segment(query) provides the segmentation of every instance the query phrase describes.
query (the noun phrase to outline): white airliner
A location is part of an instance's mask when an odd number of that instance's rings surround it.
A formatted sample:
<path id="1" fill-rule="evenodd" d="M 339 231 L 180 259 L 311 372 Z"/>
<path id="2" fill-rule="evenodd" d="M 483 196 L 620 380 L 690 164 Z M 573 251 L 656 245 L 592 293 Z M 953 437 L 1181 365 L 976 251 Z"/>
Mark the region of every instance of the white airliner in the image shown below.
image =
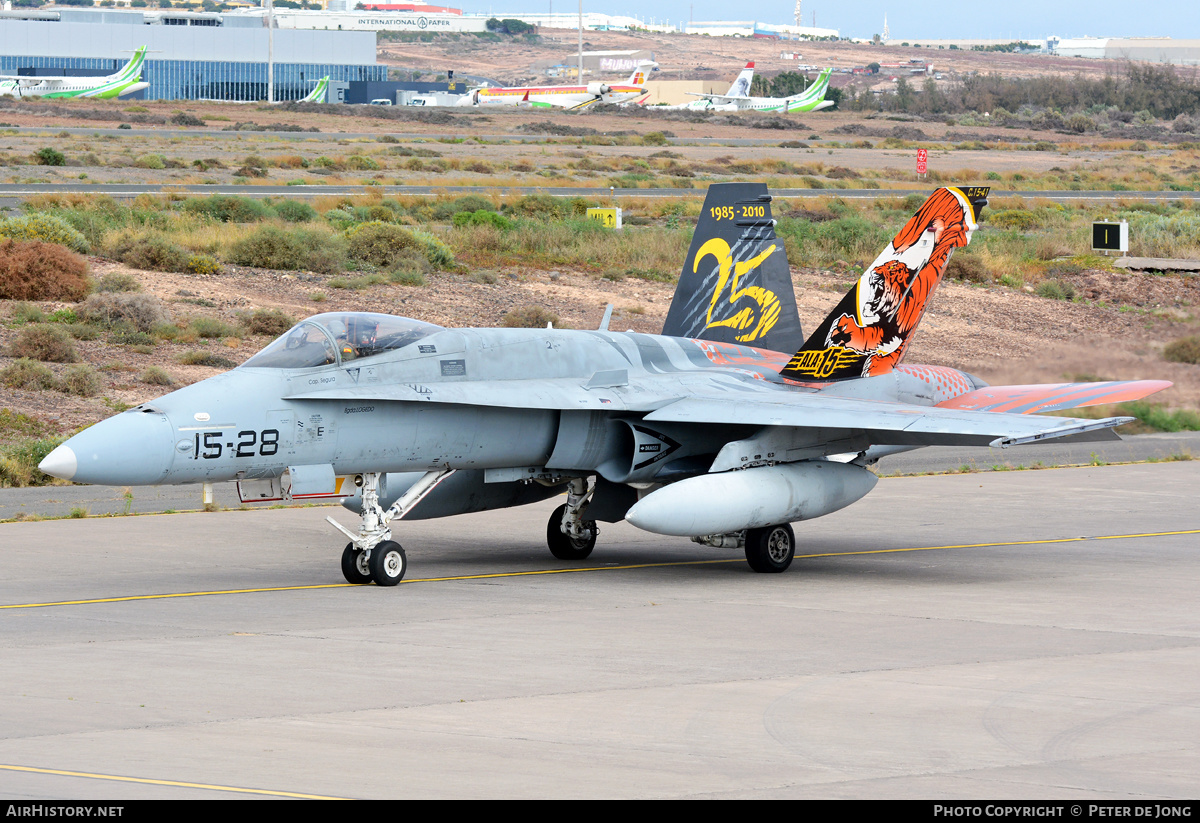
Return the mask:
<path id="1" fill-rule="evenodd" d="M 597 103 L 621 103 L 634 102 L 645 97 L 648 93 L 644 86 L 646 75 L 657 63 L 643 63 L 634 70 L 626 84 L 611 85 L 598 82 L 573 86 L 519 87 L 483 87 L 471 89 L 456 106 L 479 106 L 500 105 L 545 108 L 583 109 Z"/>
<path id="2" fill-rule="evenodd" d="M 722 98 L 728 102 L 716 102 L 708 96 L 701 94 L 702 99 L 675 105 L 652 107 L 656 110 L 679 110 L 721 112 L 737 110 L 737 104 L 731 101 L 735 98 L 748 98 L 750 88 L 754 74 L 754 61 L 747 63 L 727 92 Z M 690 92 L 688 94 L 699 94 Z"/>
<path id="3" fill-rule="evenodd" d="M 835 105 L 833 100 L 825 100 L 832 68 L 827 68 L 821 72 L 816 81 L 801 93 L 786 97 L 759 97 L 724 95 L 688 92 L 706 99 L 702 102 L 712 102 L 712 107 L 702 110 L 715 111 L 736 111 L 751 110 L 777 112 L 805 112 L 816 111 Z"/>
<path id="4" fill-rule="evenodd" d="M 147 48 L 143 46 L 136 50 L 129 62 L 118 72 L 107 76 L 95 77 L 42 76 L 0 75 L 0 96 L 26 97 L 35 96 L 51 98 L 114 98 L 126 96 L 146 88 L 150 85 L 140 80 Z"/>

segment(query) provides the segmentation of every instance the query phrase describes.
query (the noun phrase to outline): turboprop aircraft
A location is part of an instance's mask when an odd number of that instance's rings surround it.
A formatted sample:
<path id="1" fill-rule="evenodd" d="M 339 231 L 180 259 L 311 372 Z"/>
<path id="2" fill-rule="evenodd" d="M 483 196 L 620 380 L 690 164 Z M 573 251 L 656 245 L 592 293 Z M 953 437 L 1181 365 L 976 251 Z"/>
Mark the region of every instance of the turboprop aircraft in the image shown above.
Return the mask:
<path id="1" fill-rule="evenodd" d="M 137 49 L 128 63 L 119 72 L 101 77 L 63 77 L 8 75 L 0 75 L 0 96 L 63 98 L 85 97 L 106 98 L 123 97 L 149 87 L 149 83 L 140 81 L 147 47 L 143 46 Z"/>
<path id="2" fill-rule="evenodd" d="M 702 99 L 676 105 L 655 106 L 653 110 L 682 110 L 720 112 L 728 112 L 737 110 L 737 104 L 730 99 L 735 98 L 747 98 L 754 74 L 754 61 L 746 64 L 725 95 L 719 97 L 723 102 L 715 102 L 710 95 L 690 92 L 688 94 L 699 94 Z"/>
<path id="3" fill-rule="evenodd" d="M 869 467 L 883 455 L 934 445 L 1009 445 L 1057 438 L 1118 439 L 1112 428 L 1132 418 L 1074 419 L 1033 413 L 1138 399 L 1172 384 L 1154 380 L 995 387 L 954 368 L 903 364 L 904 353 L 955 249 L 968 244 L 989 189 L 944 187 L 934 192 L 810 337 L 802 335 L 786 256 L 774 232 L 770 197 L 763 183 L 711 185 L 662 335 L 610 331 L 607 313 L 598 330 L 479 328 L 448 329 L 414 319 L 360 312 L 325 313 L 305 319 L 237 368 L 130 409 L 76 434 L 49 454 L 39 466 L 46 474 L 86 484 L 139 485 L 237 481 L 243 501 L 339 499 L 361 518 L 355 531 L 328 520 L 350 540 L 342 554 L 342 572 L 349 582 L 396 585 L 405 575 L 408 557 L 392 533 L 402 519 L 432 518 L 530 503 L 567 492 L 546 527 L 549 551 L 565 561 L 587 558 L 597 543 L 598 522 L 626 521 L 653 534 L 687 536 L 706 546 L 741 548 L 755 572 L 786 570 L 796 552 L 792 524 L 838 510 L 864 497 L 877 482 Z"/>
<path id="4" fill-rule="evenodd" d="M 581 110 L 597 103 L 628 103 L 644 99 L 648 92 L 643 86 L 648 73 L 657 63 L 642 63 L 634 70 L 626 84 L 611 85 L 599 82 L 573 86 L 515 87 L 484 87 L 471 89 L 456 105 L 461 106 L 490 106 L 495 105 L 536 107 L 541 108 L 564 108 L 570 110 Z"/>
<path id="5" fill-rule="evenodd" d="M 817 111 L 834 105 L 834 101 L 824 99 L 828 90 L 829 78 L 833 68 L 827 68 L 821 72 L 816 81 L 801 93 L 787 97 L 756 97 L 687 92 L 704 98 L 712 103 L 711 111 L 735 111 L 748 110 L 785 112 L 804 112 Z"/>

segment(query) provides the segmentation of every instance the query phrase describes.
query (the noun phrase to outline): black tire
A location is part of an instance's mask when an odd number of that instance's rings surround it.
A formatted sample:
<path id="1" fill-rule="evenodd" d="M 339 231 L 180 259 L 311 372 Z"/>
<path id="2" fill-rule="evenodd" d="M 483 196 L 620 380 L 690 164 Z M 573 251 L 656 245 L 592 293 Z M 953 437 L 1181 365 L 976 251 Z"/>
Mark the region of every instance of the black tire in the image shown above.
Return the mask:
<path id="1" fill-rule="evenodd" d="M 382 541 L 371 550 L 370 557 L 368 561 L 372 579 L 378 586 L 395 586 L 403 579 L 407 566 L 406 554 L 400 544 L 393 541 Z"/>
<path id="2" fill-rule="evenodd" d="M 366 584 L 372 581 L 370 571 L 364 556 L 365 552 L 356 549 L 353 543 L 349 543 L 344 550 L 341 562 L 342 571 L 345 578 L 350 584 Z"/>
<path id="3" fill-rule="evenodd" d="M 759 529 L 749 529 L 746 534 L 745 554 L 749 565 L 756 573 L 779 573 L 785 571 L 791 563 L 795 554 L 795 538 L 793 530 L 788 523 Z"/>
<path id="4" fill-rule="evenodd" d="M 591 554 L 596 544 L 598 531 L 595 521 L 583 521 L 582 526 L 590 532 L 590 536 L 584 540 L 574 539 L 561 531 L 561 525 L 567 508 L 564 504 L 555 509 L 548 522 L 547 529 L 547 544 L 554 557 L 564 560 L 584 560 Z"/>

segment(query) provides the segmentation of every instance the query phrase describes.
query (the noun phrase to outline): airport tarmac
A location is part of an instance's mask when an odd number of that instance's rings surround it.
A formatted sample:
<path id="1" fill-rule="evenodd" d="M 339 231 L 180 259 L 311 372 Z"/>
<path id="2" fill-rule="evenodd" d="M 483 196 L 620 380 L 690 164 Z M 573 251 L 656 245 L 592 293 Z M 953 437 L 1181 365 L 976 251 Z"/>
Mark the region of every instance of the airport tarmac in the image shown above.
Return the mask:
<path id="1" fill-rule="evenodd" d="M 1200 515 L 1200 461 L 884 479 L 869 497 L 846 510 L 797 527 L 802 556 L 782 575 L 754 575 L 737 551 L 712 549 L 618 525 L 604 526 L 593 557 L 577 564 L 554 561 L 543 546 L 545 519 L 557 500 L 521 509 L 402 524 L 396 531 L 411 561 L 406 581 L 394 589 L 344 585 L 338 566 L 340 542 L 324 515 L 354 523 L 342 509 L 306 508 L 0 523 L 0 796 L 8 800 L 263 797 L 1047 798 L 1186 799 L 1200 786 Z"/>

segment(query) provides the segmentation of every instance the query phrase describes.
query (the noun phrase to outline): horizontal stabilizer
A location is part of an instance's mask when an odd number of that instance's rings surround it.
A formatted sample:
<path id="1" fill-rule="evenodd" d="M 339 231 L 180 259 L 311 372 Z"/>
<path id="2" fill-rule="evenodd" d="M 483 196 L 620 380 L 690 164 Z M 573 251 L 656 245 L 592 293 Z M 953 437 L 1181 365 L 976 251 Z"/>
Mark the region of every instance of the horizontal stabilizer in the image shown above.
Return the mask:
<path id="1" fill-rule="evenodd" d="M 1085 431 L 1122 425 L 1128 418 L 1089 420 L 949 409 L 836 397 L 815 393 L 793 395 L 771 402 L 716 399 L 684 399 L 653 411 L 644 418 L 648 421 L 663 421 L 840 429 L 863 433 L 872 444 L 921 446 L 936 445 L 1006 445 L 1075 435 Z"/>
<path id="2" fill-rule="evenodd" d="M 1027 414 L 1049 412 L 1098 405 L 1121 403 L 1134 401 L 1170 387 L 1172 382 L 1159 380 L 1138 380 L 1034 385 L 990 386 L 968 392 L 941 403 L 937 407 L 992 412 L 1003 412 Z"/>

